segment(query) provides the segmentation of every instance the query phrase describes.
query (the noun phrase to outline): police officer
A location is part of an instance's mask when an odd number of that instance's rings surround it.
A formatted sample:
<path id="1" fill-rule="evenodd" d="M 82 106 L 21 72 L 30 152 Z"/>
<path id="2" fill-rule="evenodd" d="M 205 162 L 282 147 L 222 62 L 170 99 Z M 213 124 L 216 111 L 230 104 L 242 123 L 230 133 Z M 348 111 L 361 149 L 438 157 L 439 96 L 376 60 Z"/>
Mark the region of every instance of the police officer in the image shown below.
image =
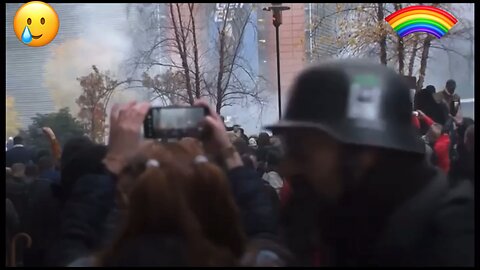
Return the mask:
<path id="1" fill-rule="evenodd" d="M 299 75 L 294 85 L 286 113 L 282 121 L 268 128 L 283 138 L 287 159 L 283 170 L 292 181 L 294 202 L 296 187 L 313 191 L 312 196 L 321 207 L 311 207 L 319 210 L 309 215 L 318 215 L 318 219 L 296 220 L 287 224 L 286 231 L 295 223 L 300 224 L 315 221 L 315 247 L 309 251 L 311 261 L 296 261 L 296 265 L 314 265 L 314 256 L 321 265 L 344 266 L 474 266 L 474 217 L 473 190 L 471 184 L 467 182 L 457 186 L 455 190 L 449 188 L 446 177 L 426 162 L 424 157 L 425 147 L 411 122 L 412 104 L 408 89 L 401 77 L 385 66 L 350 60 L 332 63 L 310 68 Z M 295 241 L 287 238 L 287 243 L 295 254 L 301 257 L 306 250 L 296 250 L 290 244 Z M 296 234 L 308 233 L 301 230 L 298 226 Z"/>

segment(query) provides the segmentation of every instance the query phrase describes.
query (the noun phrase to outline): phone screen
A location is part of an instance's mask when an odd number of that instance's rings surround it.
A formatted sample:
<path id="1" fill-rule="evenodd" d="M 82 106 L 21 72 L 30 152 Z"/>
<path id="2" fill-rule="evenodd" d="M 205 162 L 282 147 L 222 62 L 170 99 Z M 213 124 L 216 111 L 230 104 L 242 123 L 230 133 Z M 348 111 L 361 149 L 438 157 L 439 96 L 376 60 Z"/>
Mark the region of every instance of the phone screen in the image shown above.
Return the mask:
<path id="1" fill-rule="evenodd" d="M 201 130 L 201 124 L 207 113 L 207 109 L 203 107 L 152 107 L 148 113 L 144 123 L 144 136 L 147 138 L 175 138 L 189 136 L 194 137 L 198 137 Z"/>

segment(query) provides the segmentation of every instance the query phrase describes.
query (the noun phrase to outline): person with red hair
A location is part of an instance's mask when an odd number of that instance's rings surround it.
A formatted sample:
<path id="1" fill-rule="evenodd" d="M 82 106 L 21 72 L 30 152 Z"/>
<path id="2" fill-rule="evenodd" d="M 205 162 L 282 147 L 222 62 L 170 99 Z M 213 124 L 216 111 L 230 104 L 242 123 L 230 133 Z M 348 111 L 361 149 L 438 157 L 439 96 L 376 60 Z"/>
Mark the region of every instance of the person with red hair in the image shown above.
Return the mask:
<path id="1" fill-rule="evenodd" d="M 221 168 L 208 160 L 198 141 L 191 139 L 187 139 L 176 143 L 161 144 L 157 142 L 149 142 L 139 149 L 139 153 L 119 176 L 119 187 L 125 206 L 125 221 L 121 231 L 110 247 L 97 256 L 97 265 L 104 266 L 235 266 L 245 250 L 246 236 L 241 226 L 239 210 L 236 205 L 226 177 Z M 151 246 L 142 256 L 128 252 L 133 250 L 131 244 L 139 248 L 145 245 Z M 152 237 L 156 240 L 153 242 L 147 240 Z"/>

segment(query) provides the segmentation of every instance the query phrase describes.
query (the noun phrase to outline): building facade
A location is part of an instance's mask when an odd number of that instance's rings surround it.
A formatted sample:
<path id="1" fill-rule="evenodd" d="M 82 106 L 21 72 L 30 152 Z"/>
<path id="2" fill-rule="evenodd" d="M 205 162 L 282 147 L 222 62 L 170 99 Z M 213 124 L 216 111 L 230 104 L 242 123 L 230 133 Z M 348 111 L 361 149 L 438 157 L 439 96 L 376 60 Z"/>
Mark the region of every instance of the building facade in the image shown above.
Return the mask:
<path id="1" fill-rule="evenodd" d="M 73 39 L 82 38 L 92 44 L 102 39 L 102 33 L 106 33 L 105 38 L 113 31 L 119 32 L 125 30 L 126 14 L 125 4 L 74 4 L 50 3 L 58 15 L 60 23 L 59 30 L 54 40 L 44 47 L 30 47 L 23 44 L 17 39 L 13 30 L 13 19 L 16 12 L 23 3 L 7 3 L 6 8 L 6 94 L 15 98 L 15 108 L 22 128 L 26 128 L 32 122 L 31 118 L 38 114 L 52 113 L 58 109 L 52 97 L 51 90 L 46 84 L 46 76 L 54 77 L 55 74 L 47 75 L 46 64 L 54 57 L 55 49 L 66 42 Z M 66 65 L 56 68 L 64 70 L 65 74 L 69 74 L 71 83 L 79 87 L 76 77 L 86 75 L 78 72 L 81 68 L 73 63 L 69 66 L 69 59 L 65 59 Z M 93 55 L 89 60 L 85 59 L 84 65 L 91 71 L 91 65 L 97 64 Z M 103 44 L 106 48 L 111 44 L 115 44 L 116 40 L 104 40 Z M 77 97 L 71 96 L 72 101 Z M 95 52 L 86 52 L 91 55 Z M 48 78 L 55 81 L 57 78 Z M 94 33 L 95 37 L 89 36 Z M 81 55 L 82 51 L 76 53 Z M 110 50 L 115 51 L 116 47 Z"/>
<path id="2" fill-rule="evenodd" d="M 335 33 L 336 25 L 335 16 L 325 16 L 334 11 L 334 4 L 310 3 L 286 3 L 282 5 L 290 6 L 290 10 L 283 11 L 282 16 L 283 22 L 279 29 L 280 57 L 282 103 L 285 103 L 289 91 L 294 81 L 296 75 L 309 64 L 315 62 L 321 62 L 332 57 L 336 56 L 337 48 L 335 42 Z M 275 90 L 277 87 L 276 44 L 275 28 L 272 23 L 272 12 L 262 11 L 260 7 L 258 24 L 260 45 L 259 52 L 261 71 L 263 69 Z M 322 17 L 321 24 L 316 25 Z M 270 6 L 266 2 L 263 6 Z"/>

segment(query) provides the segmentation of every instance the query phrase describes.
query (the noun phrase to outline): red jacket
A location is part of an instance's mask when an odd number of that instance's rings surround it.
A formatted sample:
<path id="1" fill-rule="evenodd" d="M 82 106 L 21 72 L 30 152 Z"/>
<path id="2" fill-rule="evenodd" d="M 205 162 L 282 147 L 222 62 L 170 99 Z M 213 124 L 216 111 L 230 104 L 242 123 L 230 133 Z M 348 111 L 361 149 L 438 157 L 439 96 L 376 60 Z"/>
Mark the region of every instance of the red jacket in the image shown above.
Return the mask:
<path id="1" fill-rule="evenodd" d="M 434 145 L 433 149 L 437 157 L 437 163 L 436 165 L 443 171 L 448 174 L 450 167 L 450 159 L 449 155 L 450 143 L 450 138 L 448 134 L 442 134 L 437 140 L 434 144 Z M 422 118 L 423 120 L 429 127 L 435 123 L 432 119 L 427 116 L 426 116 Z"/>
<path id="2" fill-rule="evenodd" d="M 450 160 L 449 156 L 450 144 L 450 138 L 448 134 L 442 134 L 437 140 L 434 145 L 434 151 L 437 156 L 437 166 L 441 169 L 447 174 L 448 174 L 450 167 Z"/>
<path id="3" fill-rule="evenodd" d="M 412 123 L 414 126 L 415 127 L 418 129 L 420 129 L 420 123 L 418 119 L 418 117 L 413 115 L 412 118 Z"/>
<path id="4" fill-rule="evenodd" d="M 289 182 L 288 179 L 285 179 L 283 186 L 280 190 L 279 195 L 280 202 L 282 207 L 286 205 L 286 204 L 290 198 L 292 193 L 291 187 Z"/>

